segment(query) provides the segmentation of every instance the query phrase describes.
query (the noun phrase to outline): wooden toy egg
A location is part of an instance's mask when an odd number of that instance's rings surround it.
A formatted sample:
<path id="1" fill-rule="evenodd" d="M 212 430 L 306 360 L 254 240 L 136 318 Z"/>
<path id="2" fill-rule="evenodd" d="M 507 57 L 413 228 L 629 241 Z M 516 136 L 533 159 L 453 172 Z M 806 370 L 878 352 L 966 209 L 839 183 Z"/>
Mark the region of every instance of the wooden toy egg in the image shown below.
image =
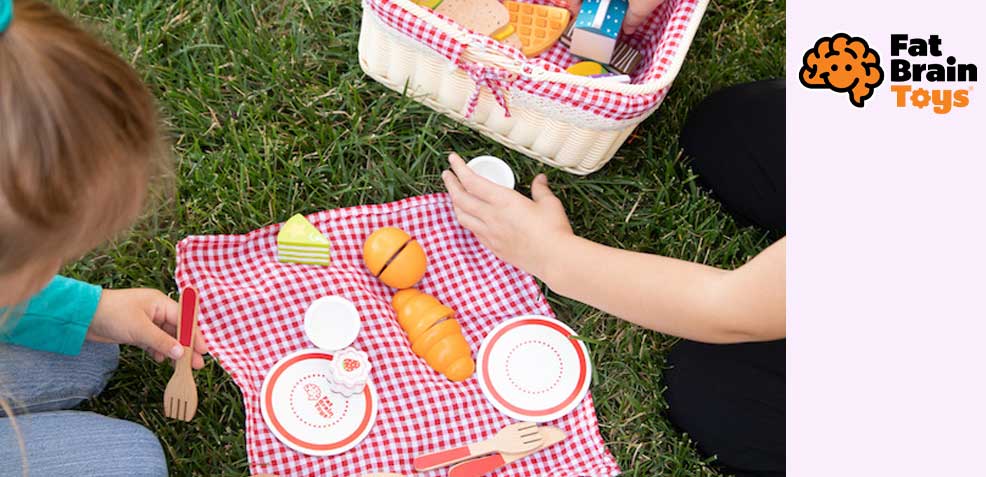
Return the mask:
<path id="1" fill-rule="evenodd" d="M 420 244 L 404 231 L 394 227 L 385 227 L 375 231 L 369 236 L 364 244 L 363 253 L 364 262 L 371 273 L 390 287 L 401 289 L 408 288 L 416 284 L 423 276 L 427 267 L 427 258 L 423 249 Z"/>

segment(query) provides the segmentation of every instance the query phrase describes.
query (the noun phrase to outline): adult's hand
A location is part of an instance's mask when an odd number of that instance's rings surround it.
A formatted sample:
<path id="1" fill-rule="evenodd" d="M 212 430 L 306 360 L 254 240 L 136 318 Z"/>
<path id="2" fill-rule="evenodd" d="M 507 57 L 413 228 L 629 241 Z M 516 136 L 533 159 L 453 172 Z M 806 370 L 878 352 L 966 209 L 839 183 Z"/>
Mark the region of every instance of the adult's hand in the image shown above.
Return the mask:
<path id="1" fill-rule="evenodd" d="M 633 34 L 647 19 L 653 11 L 666 0 L 629 0 L 628 10 L 623 25 L 623 31 L 627 34 Z M 581 5 L 581 0 L 573 0 L 569 2 L 569 8 L 574 16 L 578 15 Z"/>
<path id="2" fill-rule="evenodd" d="M 551 266 L 548 252 L 564 237 L 574 235 L 562 204 L 554 195 L 548 185 L 546 175 L 538 175 L 531 185 L 532 199 L 513 190 L 498 185 L 473 172 L 458 155 L 453 153 L 449 157 L 451 171 L 444 171 L 442 177 L 453 203 L 455 213 L 460 223 L 475 234 L 479 241 L 504 260 L 539 277 Z"/>

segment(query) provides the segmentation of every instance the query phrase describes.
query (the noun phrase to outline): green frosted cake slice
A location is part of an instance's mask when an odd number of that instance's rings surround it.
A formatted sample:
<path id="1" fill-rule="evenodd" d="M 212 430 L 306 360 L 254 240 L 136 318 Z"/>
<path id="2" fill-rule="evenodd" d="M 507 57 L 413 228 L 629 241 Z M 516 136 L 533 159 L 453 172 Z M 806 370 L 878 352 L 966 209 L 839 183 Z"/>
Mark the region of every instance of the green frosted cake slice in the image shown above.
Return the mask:
<path id="1" fill-rule="evenodd" d="M 314 226 L 302 215 L 296 214 L 283 224 L 278 234 L 277 239 L 278 245 L 283 245 L 320 248 L 327 249 L 330 244 L 329 240 Z"/>
<path id="2" fill-rule="evenodd" d="M 289 255 L 282 254 L 278 254 L 278 261 L 284 263 L 289 263 L 313 265 L 318 265 L 329 266 L 332 262 L 331 261 L 327 253 L 320 257 L 316 256 Z"/>
<path id="3" fill-rule="evenodd" d="M 302 215 L 296 214 L 283 224 L 277 236 L 278 252 L 278 261 L 286 263 L 294 263 L 320 265 L 330 265 L 330 241 Z"/>

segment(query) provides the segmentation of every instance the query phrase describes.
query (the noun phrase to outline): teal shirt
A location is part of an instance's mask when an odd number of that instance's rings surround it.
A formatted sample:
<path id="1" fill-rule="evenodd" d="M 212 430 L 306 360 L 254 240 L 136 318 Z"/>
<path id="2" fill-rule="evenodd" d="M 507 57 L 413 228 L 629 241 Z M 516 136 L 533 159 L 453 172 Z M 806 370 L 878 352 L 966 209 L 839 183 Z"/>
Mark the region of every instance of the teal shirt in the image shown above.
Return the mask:
<path id="1" fill-rule="evenodd" d="M 56 276 L 43 290 L 29 300 L 26 306 L 21 306 L 8 310 L 0 307 L 0 342 L 14 344 L 34 349 L 70 355 L 75 355 L 79 353 L 99 302 L 102 291 L 101 287 L 61 276 Z"/>

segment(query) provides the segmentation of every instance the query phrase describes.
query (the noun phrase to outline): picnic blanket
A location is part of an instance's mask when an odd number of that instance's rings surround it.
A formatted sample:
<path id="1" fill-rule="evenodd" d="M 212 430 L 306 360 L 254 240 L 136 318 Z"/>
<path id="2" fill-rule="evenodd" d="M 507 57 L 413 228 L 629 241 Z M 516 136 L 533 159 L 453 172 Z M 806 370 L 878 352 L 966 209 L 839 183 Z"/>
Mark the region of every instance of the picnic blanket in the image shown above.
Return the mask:
<path id="1" fill-rule="evenodd" d="M 191 236 L 178 243 L 176 279 L 179 287 L 196 286 L 201 296 L 199 325 L 212 354 L 240 387 L 245 404 L 247 448 L 251 472 L 287 476 L 351 477 L 373 472 L 394 472 L 413 475 L 412 457 L 489 437 L 514 420 L 498 412 L 484 397 L 475 376 L 462 383 L 452 383 L 414 355 L 389 303 L 394 291 L 372 276 L 362 263 L 362 246 L 368 234 L 383 226 L 401 227 L 421 243 L 429 259 L 428 271 L 417 287 L 453 308 L 475 355 L 485 335 L 499 322 L 525 313 L 555 316 L 533 277 L 498 259 L 457 222 L 447 195 L 438 193 L 392 203 L 323 211 L 307 218 L 332 241 L 332 266 L 326 267 L 277 263 L 276 238 L 280 225 L 272 225 L 243 235 Z M 301 455 L 283 444 L 268 430 L 260 411 L 260 390 L 267 372 L 283 355 L 312 347 L 303 330 L 303 314 L 311 302 L 326 295 L 342 295 L 354 303 L 361 314 L 362 329 L 353 346 L 368 353 L 373 364 L 371 378 L 379 394 L 380 405 L 376 423 L 365 440 L 345 454 L 327 457 Z M 564 441 L 490 475 L 518 477 L 617 476 L 621 471 L 601 439 L 591 394 L 572 413 L 548 424 L 560 427 L 569 437 Z M 417 475 L 430 476 L 446 475 L 444 469 Z"/>

